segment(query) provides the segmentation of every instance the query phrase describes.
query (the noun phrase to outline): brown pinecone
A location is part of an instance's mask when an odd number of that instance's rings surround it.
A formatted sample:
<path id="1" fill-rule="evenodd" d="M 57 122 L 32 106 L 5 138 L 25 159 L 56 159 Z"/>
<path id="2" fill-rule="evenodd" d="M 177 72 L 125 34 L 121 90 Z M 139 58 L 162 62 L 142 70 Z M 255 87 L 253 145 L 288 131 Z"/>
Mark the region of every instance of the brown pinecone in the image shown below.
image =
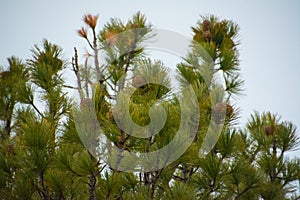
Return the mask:
<path id="1" fill-rule="evenodd" d="M 132 85 L 137 88 L 143 85 L 144 81 L 142 76 L 137 75 L 133 77 L 132 81 Z"/>
<path id="2" fill-rule="evenodd" d="M 212 116 L 214 120 L 217 124 L 221 124 L 226 118 L 228 118 L 232 117 L 233 113 L 233 107 L 231 105 L 224 103 L 218 103 L 213 107 L 212 112 Z"/>
<path id="3" fill-rule="evenodd" d="M 0 72 L 0 79 L 9 79 L 11 74 L 11 71 L 2 71 L 4 72 Z"/>
<path id="4" fill-rule="evenodd" d="M 209 20 L 205 20 L 202 22 L 202 26 L 201 27 L 203 32 L 210 32 L 212 27 L 211 22 Z"/>
<path id="5" fill-rule="evenodd" d="M 212 33 L 209 31 L 205 31 L 207 32 L 203 32 L 203 39 L 206 41 L 210 41 L 212 37 Z"/>
<path id="6" fill-rule="evenodd" d="M 276 129 L 272 126 L 265 126 L 264 129 L 265 134 L 268 136 L 273 135 L 275 130 Z"/>

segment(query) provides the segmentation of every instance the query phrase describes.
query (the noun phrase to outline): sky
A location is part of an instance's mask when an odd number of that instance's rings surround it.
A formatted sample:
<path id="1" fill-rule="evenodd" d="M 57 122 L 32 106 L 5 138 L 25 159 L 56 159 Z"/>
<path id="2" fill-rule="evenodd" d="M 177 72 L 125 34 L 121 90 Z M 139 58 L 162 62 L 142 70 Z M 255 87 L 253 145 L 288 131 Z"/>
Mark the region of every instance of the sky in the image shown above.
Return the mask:
<path id="1" fill-rule="evenodd" d="M 3 0 L 0 4 L 0 66 L 7 66 L 7 58 L 14 55 L 25 60 L 29 58 L 34 44 L 40 44 L 44 38 L 63 47 L 64 58 L 70 60 L 73 54 L 73 47 L 78 47 L 79 53 L 83 54 L 85 43 L 75 32 L 83 26 L 82 17 L 86 13 L 99 14 L 98 26 L 102 27 L 111 17 L 117 17 L 125 21 L 138 11 L 143 13 L 156 29 L 167 29 L 189 37 L 193 36 L 190 28 L 200 19 L 200 15 L 213 14 L 222 19 L 234 20 L 240 27 L 239 39 L 241 43 L 239 47 L 241 61 L 240 65 L 242 77 L 245 81 L 244 90 L 245 95 L 240 97 L 236 104 L 241 108 L 241 126 L 246 123 L 253 111 L 278 113 L 284 120 L 292 121 L 298 128 L 298 132 L 300 136 L 300 77 L 300 68 L 299 64 L 300 52 L 300 41 L 299 37 L 300 25 L 300 1 L 294 0 L 274 0 L 270 1 L 264 0 L 254 0 L 250 1 L 232 0 L 223 1 L 217 0 L 187 0 L 183 1 L 155 0 L 148 1 L 128 0 L 112 0 L 108 1 L 100 0 L 74 0 L 54 1 L 30 0 L 25 1 L 19 0 Z M 163 61 L 166 55 L 160 56 Z"/>

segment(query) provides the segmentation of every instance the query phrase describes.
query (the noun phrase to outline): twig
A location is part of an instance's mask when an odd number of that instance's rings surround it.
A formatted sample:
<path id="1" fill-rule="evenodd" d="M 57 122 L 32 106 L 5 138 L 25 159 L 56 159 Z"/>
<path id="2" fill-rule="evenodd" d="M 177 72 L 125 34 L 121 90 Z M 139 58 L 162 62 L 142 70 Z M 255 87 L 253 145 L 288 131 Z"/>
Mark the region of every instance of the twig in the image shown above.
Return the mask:
<path id="1" fill-rule="evenodd" d="M 42 118 L 46 118 L 44 116 L 35 105 L 32 100 L 31 104 L 33 107 L 38 113 Z"/>
<path id="2" fill-rule="evenodd" d="M 76 89 L 76 90 L 80 88 L 76 87 L 75 87 L 67 85 L 63 85 L 63 87 L 72 89 Z"/>
<path id="3" fill-rule="evenodd" d="M 77 79 L 78 89 L 81 101 L 82 103 L 84 99 L 84 94 L 83 94 L 81 82 L 80 78 L 80 74 L 78 62 L 78 55 L 76 47 L 74 47 L 74 56 L 72 60 L 73 61 L 72 64 L 73 69 L 75 73 Z"/>

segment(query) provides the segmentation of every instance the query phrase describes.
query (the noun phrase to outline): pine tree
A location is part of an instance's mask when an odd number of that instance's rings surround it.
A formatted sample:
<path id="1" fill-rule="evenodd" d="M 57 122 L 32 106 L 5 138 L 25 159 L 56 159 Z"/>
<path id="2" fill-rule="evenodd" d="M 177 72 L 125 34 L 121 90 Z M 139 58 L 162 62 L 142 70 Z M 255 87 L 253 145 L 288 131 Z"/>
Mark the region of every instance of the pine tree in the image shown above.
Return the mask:
<path id="1" fill-rule="evenodd" d="M 4 113 L 1 113 L 1 119 L 6 121 L 5 128 L 1 131 L 3 138 L 1 141 L 1 154 L 3 159 L 1 163 L 1 174 L 4 175 L 1 192 L 1 196 L 5 199 L 53 199 L 58 195 L 48 183 L 53 171 L 53 159 L 54 161 L 57 145 L 57 138 L 60 133 L 61 123 L 62 118 L 68 113 L 69 107 L 69 101 L 62 89 L 64 83 L 59 72 L 64 69 L 65 65 L 61 55 L 61 49 L 45 40 L 41 49 L 37 44 L 32 51 L 33 57 L 25 64 L 15 57 L 9 58 L 9 71 L 1 72 L 1 88 L 5 92 L 1 93 L 1 108 L 7 108 Z M 39 99 L 43 100 L 44 105 L 36 105 Z"/>
<path id="2" fill-rule="evenodd" d="M 32 49 L 32 57 L 25 62 L 15 57 L 9 58 L 7 68 L 1 67 L 0 79 L 0 199 L 41 199 L 45 200 L 82 199 L 210 199 L 299 199 L 300 159 L 288 157 L 288 153 L 298 148 L 300 141 L 292 122 L 282 121 L 279 116 L 268 112 L 252 114 L 244 130 L 235 126 L 240 113 L 235 101 L 243 91 L 243 81 L 240 74 L 238 40 L 239 26 L 230 20 L 221 20 L 212 15 L 202 17 L 192 29 L 193 39 L 187 54 L 177 66 L 178 80 L 180 84 L 177 95 L 172 92 L 171 81 L 168 77 L 169 71 L 162 61 L 150 59 L 146 52 L 147 46 L 143 43 L 156 36 L 153 28 L 144 15 L 139 12 L 126 22 L 116 18 L 112 19 L 98 31 L 98 15 L 86 14 L 83 18 L 84 26 L 76 33 L 86 41 L 90 50 L 86 54 L 82 65 L 75 47 L 71 66 L 78 84 L 73 87 L 62 78 L 68 66 L 62 55 L 62 48 L 46 40 Z M 68 96 L 67 89 L 74 89 L 79 94 L 79 103 Z M 175 147 L 169 144 L 176 143 Z"/>

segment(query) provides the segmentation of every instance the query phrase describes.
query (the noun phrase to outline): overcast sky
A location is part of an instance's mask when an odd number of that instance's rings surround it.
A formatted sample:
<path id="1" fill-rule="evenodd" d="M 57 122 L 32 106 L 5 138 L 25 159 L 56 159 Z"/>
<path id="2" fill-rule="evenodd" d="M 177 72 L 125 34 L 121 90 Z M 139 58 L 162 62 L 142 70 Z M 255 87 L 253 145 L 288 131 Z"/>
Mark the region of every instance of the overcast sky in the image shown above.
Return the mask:
<path id="1" fill-rule="evenodd" d="M 86 13 L 99 14 L 99 26 L 106 22 L 112 17 L 118 17 L 127 21 L 135 12 L 141 11 L 156 28 L 171 30 L 189 37 L 192 35 L 190 27 L 195 25 L 200 15 L 213 14 L 220 18 L 231 19 L 240 25 L 241 29 L 239 36 L 241 42 L 240 49 L 241 68 L 242 76 L 245 81 L 245 96 L 240 98 L 237 105 L 241 107 L 241 123 L 244 124 L 254 110 L 261 112 L 268 111 L 281 115 L 282 119 L 291 121 L 300 129 L 300 109 L 299 105 L 300 99 L 300 66 L 299 62 L 300 56 L 300 37 L 299 33 L 300 27 L 300 1 L 294 0 L 281 1 L 277 0 L 268 1 L 264 0 L 254 0 L 250 1 L 232 0 L 223 1 L 211 0 L 204 1 L 198 0 L 173 1 L 161 0 L 126 0 L 112 0 L 108 1 L 92 0 L 65 0 L 61 1 L 55 0 L 51 1 L 33 0 L 20 1 L 14 0 L 3 0 L 0 4 L 0 65 L 7 66 L 6 58 L 15 55 L 24 60 L 30 56 L 30 50 L 34 44 L 40 44 L 43 38 L 59 45 L 64 48 L 64 57 L 69 60 L 72 56 L 74 46 L 79 47 L 79 52 L 83 54 L 84 41 L 77 36 L 76 30 L 83 26 L 82 17 Z M 165 56 L 161 56 L 162 61 Z"/>

